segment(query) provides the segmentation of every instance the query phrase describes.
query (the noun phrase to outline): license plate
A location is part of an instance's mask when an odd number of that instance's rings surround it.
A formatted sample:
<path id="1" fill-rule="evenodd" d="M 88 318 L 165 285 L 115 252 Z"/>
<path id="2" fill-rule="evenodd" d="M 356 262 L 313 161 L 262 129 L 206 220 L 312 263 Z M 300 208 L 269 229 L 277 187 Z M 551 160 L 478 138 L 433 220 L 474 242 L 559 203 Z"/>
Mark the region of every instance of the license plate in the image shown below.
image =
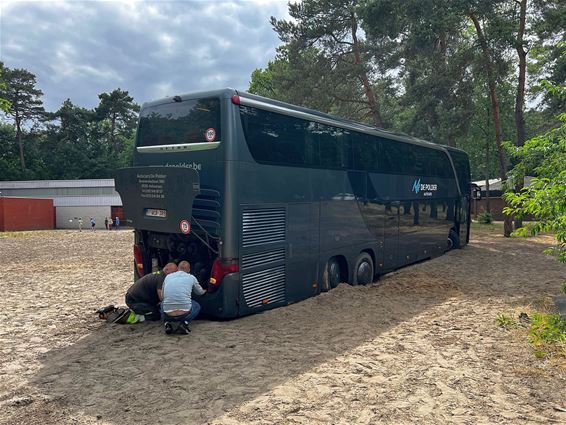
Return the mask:
<path id="1" fill-rule="evenodd" d="M 149 217 L 153 217 L 166 218 L 167 214 L 166 210 L 158 209 L 147 209 L 146 208 L 145 215 Z"/>

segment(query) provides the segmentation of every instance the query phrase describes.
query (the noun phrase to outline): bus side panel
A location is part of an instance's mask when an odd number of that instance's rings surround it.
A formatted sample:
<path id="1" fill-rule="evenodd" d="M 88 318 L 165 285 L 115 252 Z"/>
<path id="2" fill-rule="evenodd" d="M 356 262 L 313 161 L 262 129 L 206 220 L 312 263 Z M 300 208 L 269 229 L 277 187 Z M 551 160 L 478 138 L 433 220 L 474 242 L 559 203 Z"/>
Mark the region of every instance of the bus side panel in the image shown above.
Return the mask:
<path id="1" fill-rule="evenodd" d="M 318 208 L 312 207 L 309 169 L 281 167 L 250 163 L 242 161 L 239 165 L 240 220 L 241 224 L 240 251 L 240 260 L 242 281 L 241 312 L 245 314 L 301 300 L 311 296 L 317 291 L 313 286 L 316 274 L 316 258 L 318 239 Z"/>

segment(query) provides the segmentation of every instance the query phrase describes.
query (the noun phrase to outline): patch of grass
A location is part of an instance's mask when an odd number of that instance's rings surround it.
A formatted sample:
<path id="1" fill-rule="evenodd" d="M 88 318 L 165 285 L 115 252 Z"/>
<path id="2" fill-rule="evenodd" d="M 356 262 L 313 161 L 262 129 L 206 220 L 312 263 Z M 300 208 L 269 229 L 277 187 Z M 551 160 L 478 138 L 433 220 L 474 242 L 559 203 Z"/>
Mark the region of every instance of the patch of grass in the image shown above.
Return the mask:
<path id="1" fill-rule="evenodd" d="M 529 342 L 534 345 L 538 346 L 549 343 L 551 344 L 556 343 L 566 343 L 566 321 L 561 318 L 559 314 L 539 313 L 533 313 L 531 320 L 531 325 L 528 332 L 529 338 Z"/>
<path id="2" fill-rule="evenodd" d="M 517 327 L 517 322 L 510 316 L 506 314 L 502 313 L 498 315 L 496 320 L 499 327 L 501 327 L 507 330 Z"/>
<path id="3" fill-rule="evenodd" d="M 531 319 L 531 324 L 528 331 L 528 340 L 533 345 L 535 357 L 541 359 L 549 359 L 561 362 L 564 366 L 566 363 L 566 320 L 562 319 L 559 314 L 541 313 L 533 313 Z"/>
<path id="4" fill-rule="evenodd" d="M 471 231 L 481 233 L 491 233 L 502 234 L 503 230 L 503 222 L 492 222 L 488 224 L 483 224 L 476 221 L 472 221 L 471 226 Z"/>
<path id="5" fill-rule="evenodd" d="M 562 319 L 559 314 L 552 313 L 532 312 L 529 311 L 529 315 L 523 312 L 515 320 L 514 313 L 509 314 L 503 313 L 498 314 L 496 321 L 498 326 L 506 330 L 516 330 L 513 333 L 515 337 L 521 335 L 521 338 L 527 339 L 533 350 L 534 356 L 538 359 L 546 359 L 566 369 L 566 320 Z"/>
<path id="6" fill-rule="evenodd" d="M 561 287 L 561 289 L 562 293 L 566 294 L 566 281 L 564 281 Z"/>

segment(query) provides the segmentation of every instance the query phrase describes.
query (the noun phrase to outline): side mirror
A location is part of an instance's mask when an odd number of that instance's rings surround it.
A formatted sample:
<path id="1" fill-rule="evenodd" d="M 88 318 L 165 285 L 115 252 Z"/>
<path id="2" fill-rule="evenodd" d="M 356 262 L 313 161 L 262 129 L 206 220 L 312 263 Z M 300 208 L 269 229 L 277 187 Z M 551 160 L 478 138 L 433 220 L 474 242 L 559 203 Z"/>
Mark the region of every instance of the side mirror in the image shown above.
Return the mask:
<path id="1" fill-rule="evenodd" d="M 476 185 L 472 185 L 471 188 L 471 190 L 472 198 L 476 200 L 481 200 L 482 196 L 480 187 Z"/>

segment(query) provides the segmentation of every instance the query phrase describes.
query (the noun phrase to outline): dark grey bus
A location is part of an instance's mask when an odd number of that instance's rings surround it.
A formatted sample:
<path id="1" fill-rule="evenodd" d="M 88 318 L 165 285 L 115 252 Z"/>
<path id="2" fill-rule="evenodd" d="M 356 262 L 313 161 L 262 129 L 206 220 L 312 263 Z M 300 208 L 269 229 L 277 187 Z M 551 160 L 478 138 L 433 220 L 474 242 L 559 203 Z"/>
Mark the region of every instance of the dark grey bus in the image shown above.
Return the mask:
<path id="1" fill-rule="evenodd" d="M 193 274 L 207 287 L 209 293 L 200 299 L 204 313 L 210 317 L 232 318 L 293 303 L 332 289 L 343 281 L 353 285 L 370 283 L 382 274 L 416 262 L 438 256 L 450 249 L 463 247 L 468 241 L 470 229 L 470 174 L 468 157 L 463 151 L 389 132 L 303 108 L 230 89 L 171 97 L 144 104 L 141 109 L 134 156 L 134 167 L 119 170 L 116 177 L 116 187 L 122 198 L 126 215 L 135 227 L 134 268 L 136 278 L 161 267 L 169 261 L 190 260 Z"/>

